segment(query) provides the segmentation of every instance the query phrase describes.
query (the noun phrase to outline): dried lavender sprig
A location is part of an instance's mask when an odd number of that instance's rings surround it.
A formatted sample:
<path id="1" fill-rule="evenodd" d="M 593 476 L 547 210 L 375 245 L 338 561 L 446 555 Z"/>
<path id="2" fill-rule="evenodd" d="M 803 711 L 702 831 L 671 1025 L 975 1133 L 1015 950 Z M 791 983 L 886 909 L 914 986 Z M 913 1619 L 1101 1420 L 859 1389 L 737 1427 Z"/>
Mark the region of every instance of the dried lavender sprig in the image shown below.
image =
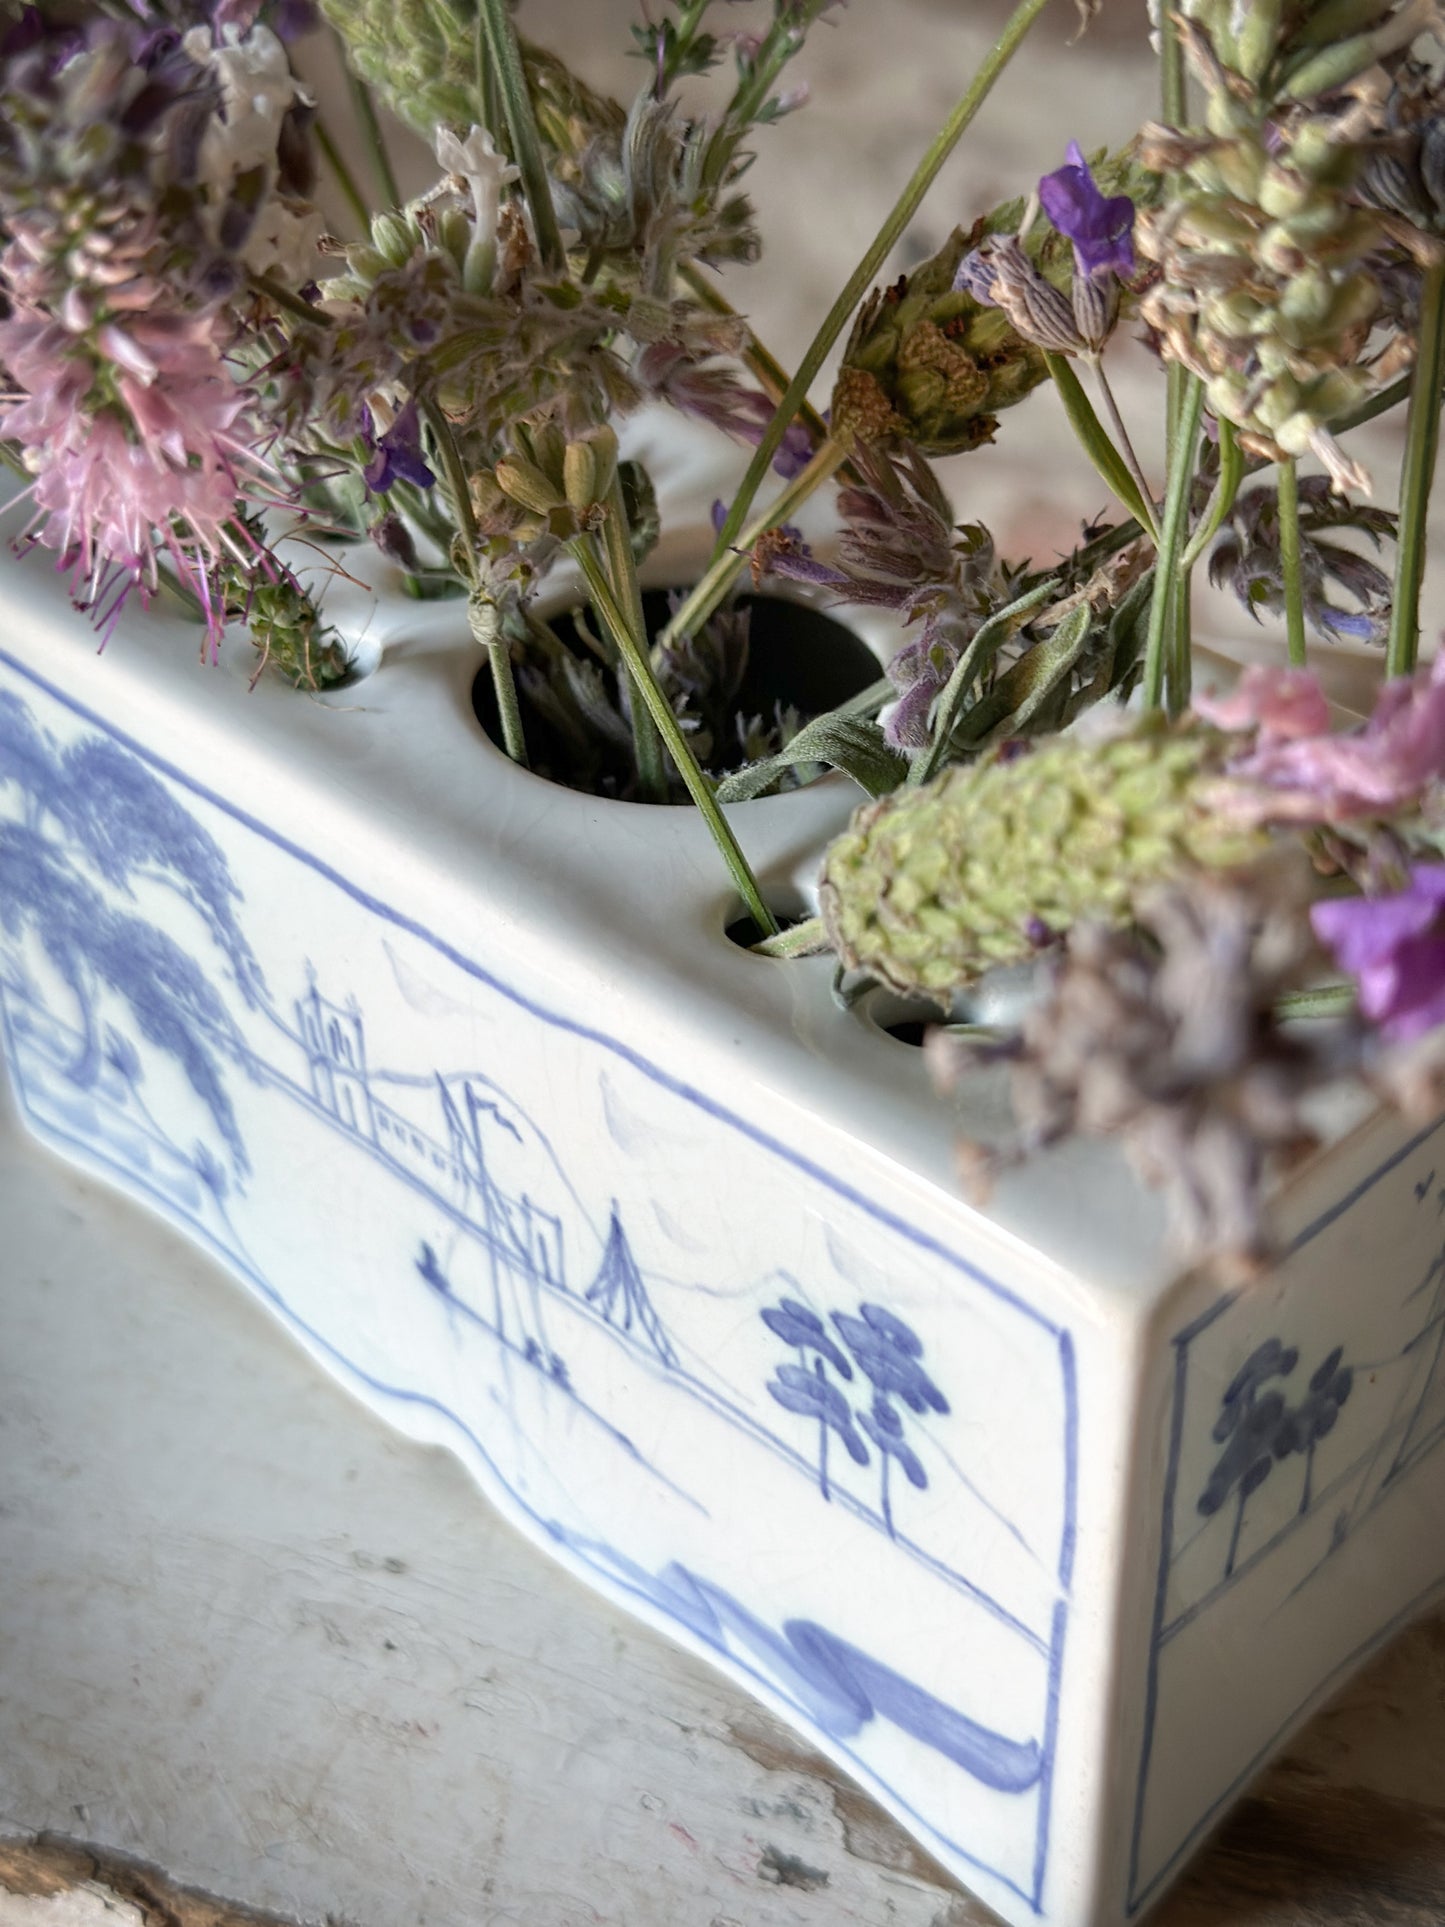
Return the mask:
<path id="1" fill-rule="evenodd" d="M 733 500 L 714 549 L 713 566 L 723 561 L 737 540 L 745 518 L 780 445 L 829 352 L 863 298 L 900 234 L 908 225 L 931 184 L 1049 0 L 1019 0 L 996 43 L 924 156 L 805 352 Z"/>

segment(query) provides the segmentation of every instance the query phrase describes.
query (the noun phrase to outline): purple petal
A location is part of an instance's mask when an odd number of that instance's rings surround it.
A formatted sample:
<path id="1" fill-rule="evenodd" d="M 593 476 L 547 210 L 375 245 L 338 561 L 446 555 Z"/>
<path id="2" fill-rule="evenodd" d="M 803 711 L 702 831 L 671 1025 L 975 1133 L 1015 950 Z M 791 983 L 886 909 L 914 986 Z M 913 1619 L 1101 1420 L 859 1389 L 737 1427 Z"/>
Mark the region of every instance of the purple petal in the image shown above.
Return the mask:
<path id="1" fill-rule="evenodd" d="M 1045 213 L 1056 229 L 1074 244 L 1077 268 L 1090 277 L 1112 270 L 1123 279 L 1133 275 L 1135 264 L 1131 237 L 1135 211 L 1129 196 L 1104 197 L 1099 190 L 1076 142 L 1070 143 L 1068 164 L 1039 180 L 1039 198 Z"/>
<path id="2" fill-rule="evenodd" d="M 418 407 L 414 397 L 398 412 L 391 426 L 376 442 L 374 456 L 363 472 L 367 488 L 374 493 L 385 493 L 400 480 L 424 489 L 433 487 L 436 479 L 423 458 Z"/>
<path id="3" fill-rule="evenodd" d="M 785 480 L 792 480 L 806 468 L 814 453 L 811 435 L 803 423 L 793 423 L 786 431 L 772 462 L 773 470 Z"/>
<path id="4" fill-rule="evenodd" d="M 1445 1022 L 1445 937 L 1431 935 L 1403 944 L 1389 966 L 1360 977 L 1360 1006 L 1366 1016 L 1379 1023 L 1382 1034 L 1392 1042 L 1406 1042 Z"/>
<path id="5" fill-rule="evenodd" d="M 1353 898 L 1325 901 L 1312 906 L 1310 917 L 1315 934 L 1330 948 L 1340 966 L 1356 976 L 1386 960 L 1402 943 L 1429 930 L 1437 914 L 1437 904 L 1409 890 L 1401 895 L 1378 899 Z"/>

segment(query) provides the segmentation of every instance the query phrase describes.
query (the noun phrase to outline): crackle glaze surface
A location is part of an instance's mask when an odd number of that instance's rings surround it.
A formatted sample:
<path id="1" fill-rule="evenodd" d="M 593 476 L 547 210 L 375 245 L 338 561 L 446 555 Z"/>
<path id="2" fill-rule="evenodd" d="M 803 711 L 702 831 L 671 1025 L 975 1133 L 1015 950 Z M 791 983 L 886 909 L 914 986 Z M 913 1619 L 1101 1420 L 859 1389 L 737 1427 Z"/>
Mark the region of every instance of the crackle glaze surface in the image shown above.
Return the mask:
<path id="1" fill-rule="evenodd" d="M 1006 1187 L 986 1219 L 948 1186 L 947 1133 L 909 1051 L 829 1003 L 826 971 L 750 960 L 720 939 L 723 905 L 687 814 L 553 801 L 488 755 L 457 777 L 465 679 L 424 652 L 329 708 L 282 695 L 201 711 L 204 674 L 173 684 L 131 634 L 100 664 L 37 572 L 15 569 L 0 672 L 0 1019 L 15 1094 L 34 1134 L 149 1203 L 221 1259 L 332 1373 L 401 1430 L 454 1450 L 508 1517 L 579 1576 L 724 1668 L 813 1738 L 1007 1918 L 1092 1927 L 1136 1913 L 1287 1730 L 1441 1581 L 1445 1559 L 1445 1139 L 1368 1125 L 1309 1170 L 1284 1208 L 1298 1234 L 1278 1271 L 1244 1297 L 1171 1275 L 1155 1211 L 1108 1156 L 1073 1150 Z M 697 907 L 671 954 L 597 908 L 569 973 L 549 881 L 637 865 L 638 853 Z M 796 874 L 846 804 L 835 796 L 741 817 L 773 878 Z M 476 834 L 449 876 L 405 856 L 399 799 L 433 781 Z M 430 702 L 429 775 L 410 768 L 392 711 Z M 317 731 L 315 766 L 297 778 L 293 739 Z"/>

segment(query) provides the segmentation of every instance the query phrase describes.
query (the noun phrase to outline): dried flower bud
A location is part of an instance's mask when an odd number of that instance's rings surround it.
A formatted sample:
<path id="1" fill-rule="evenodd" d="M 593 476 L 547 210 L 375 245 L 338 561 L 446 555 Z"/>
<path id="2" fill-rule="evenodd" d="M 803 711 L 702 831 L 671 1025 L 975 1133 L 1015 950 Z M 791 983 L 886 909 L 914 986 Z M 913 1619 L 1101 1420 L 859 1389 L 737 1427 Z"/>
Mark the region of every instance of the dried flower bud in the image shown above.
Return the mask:
<path id="1" fill-rule="evenodd" d="M 554 510 L 566 507 L 565 497 L 538 466 L 519 457 L 497 463 L 494 472 L 498 486 L 509 498 L 538 515 L 546 517 Z"/>

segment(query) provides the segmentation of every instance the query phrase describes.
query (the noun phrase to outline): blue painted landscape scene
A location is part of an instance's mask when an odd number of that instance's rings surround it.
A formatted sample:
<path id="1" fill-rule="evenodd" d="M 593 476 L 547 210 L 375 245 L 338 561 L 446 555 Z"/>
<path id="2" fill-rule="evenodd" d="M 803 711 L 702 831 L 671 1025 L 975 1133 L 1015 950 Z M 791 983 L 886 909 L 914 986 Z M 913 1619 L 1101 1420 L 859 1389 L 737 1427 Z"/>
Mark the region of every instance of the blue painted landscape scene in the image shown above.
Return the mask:
<path id="1" fill-rule="evenodd" d="M 719 1663 L 819 1740 L 939 1852 L 1043 1909 L 1075 1522 L 1075 1390 L 1069 1334 L 848 1182 L 648 1061 L 636 1045 L 580 1025 L 525 978 L 324 866 L 0 657 L 0 1020 L 18 1105 L 40 1137 L 160 1209 L 258 1293 L 320 1361 L 413 1436 L 454 1448 L 506 1513 L 577 1572 Z M 1340 1385 L 1338 1370 L 1300 1423 L 1301 1461 L 1321 1481 L 1315 1432 Z"/>
<path id="2" fill-rule="evenodd" d="M 1445 1379 L 1445 1134 L 1438 1125 L 1391 1158 L 1304 1234 L 1285 1263 L 1286 1289 L 1265 1301 L 1248 1292 L 1219 1301 L 1177 1336 L 1159 1579 L 1149 1661 L 1147 1718 L 1136 1806 L 1130 1901 L 1141 1907 L 1294 1718 L 1445 1581 Z M 1242 1710 L 1237 1728 L 1200 1716 L 1211 1695 L 1225 1696 Z M 1359 1290 L 1360 1265 L 1369 1265 L 1370 1291 Z"/>

